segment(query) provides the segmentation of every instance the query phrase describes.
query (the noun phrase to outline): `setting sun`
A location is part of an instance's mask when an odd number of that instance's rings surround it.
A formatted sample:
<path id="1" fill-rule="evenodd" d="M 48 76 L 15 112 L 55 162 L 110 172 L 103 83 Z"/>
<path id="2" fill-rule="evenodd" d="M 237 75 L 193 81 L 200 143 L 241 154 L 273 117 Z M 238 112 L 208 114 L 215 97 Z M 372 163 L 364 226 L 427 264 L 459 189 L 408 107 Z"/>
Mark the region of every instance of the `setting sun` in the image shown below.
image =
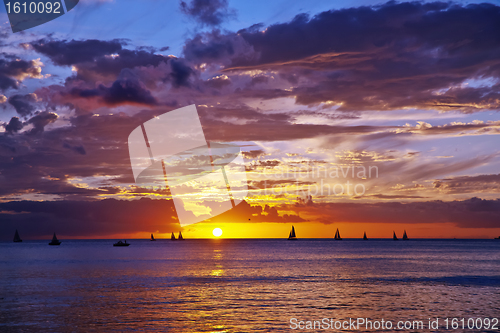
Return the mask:
<path id="1" fill-rule="evenodd" d="M 212 234 L 216 237 L 220 237 L 222 234 L 222 230 L 219 228 L 215 228 L 212 233 L 214 233 Z"/>

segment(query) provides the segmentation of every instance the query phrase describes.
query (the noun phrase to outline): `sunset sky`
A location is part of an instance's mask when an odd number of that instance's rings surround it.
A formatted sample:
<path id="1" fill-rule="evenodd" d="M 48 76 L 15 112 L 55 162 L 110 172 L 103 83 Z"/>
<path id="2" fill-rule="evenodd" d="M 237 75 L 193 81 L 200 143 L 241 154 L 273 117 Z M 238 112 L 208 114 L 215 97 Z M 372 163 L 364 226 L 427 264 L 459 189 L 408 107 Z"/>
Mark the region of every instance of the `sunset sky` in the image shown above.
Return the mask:
<path id="1" fill-rule="evenodd" d="M 81 1 L 72 11 L 46 24 L 18 33 L 12 33 L 4 7 L 0 14 L 0 240 L 10 240 L 17 228 L 24 239 L 48 238 L 55 230 L 60 238 L 145 238 L 154 232 L 158 239 L 180 230 L 186 238 L 211 238 L 213 228 L 221 227 L 224 237 L 286 237 L 293 223 L 299 237 L 331 238 L 338 227 L 343 238 L 362 238 L 364 230 L 371 238 L 389 238 L 406 230 L 410 238 L 491 238 L 500 236 L 500 1 L 490 2 L 259 1 L 192 0 L 180 1 L 88 1 Z M 153 117 L 195 103 L 207 141 L 237 144 L 242 148 L 249 194 L 239 206 L 210 220 L 180 228 L 168 189 L 135 184 L 126 143 L 131 131 Z"/>

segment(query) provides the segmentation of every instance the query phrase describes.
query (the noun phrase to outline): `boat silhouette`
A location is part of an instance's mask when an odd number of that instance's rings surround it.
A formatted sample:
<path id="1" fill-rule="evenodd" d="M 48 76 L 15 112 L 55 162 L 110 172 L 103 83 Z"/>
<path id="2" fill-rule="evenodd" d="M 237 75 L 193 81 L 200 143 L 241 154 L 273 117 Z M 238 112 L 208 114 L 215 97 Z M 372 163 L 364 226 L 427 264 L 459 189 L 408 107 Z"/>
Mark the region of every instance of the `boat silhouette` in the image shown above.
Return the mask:
<path id="1" fill-rule="evenodd" d="M 393 232 L 393 240 L 396 240 L 397 242 L 398 239 L 394 231 Z"/>
<path id="2" fill-rule="evenodd" d="M 22 242 L 22 240 L 19 235 L 17 230 L 16 228 L 15 234 L 13 240 L 13 242 Z"/>
<path id="3" fill-rule="evenodd" d="M 408 236 L 407 235 L 406 230 L 404 230 L 403 238 L 401 239 L 405 240 L 409 240 Z"/>
<path id="4" fill-rule="evenodd" d="M 366 232 L 364 232 L 363 240 L 368 240 L 367 235 L 366 237 Z"/>
<path id="5" fill-rule="evenodd" d="M 339 229 L 337 228 L 334 238 L 336 240 L 342 240 L 341 235 L 340 237 Z"/>
<path id="6" fill-rule="evenodd" d="M 494 239 L 500 240 L 500 236 L 495 238 Z"/>
<path id="7" fill-rule="evenodd" d="M 155 239 L 153 234 L 151 233 L 150 241 L 156 241 L 156 239 Z"/>
<path id="8" fill-rule="evenodd" d="M 179 232 L 178 240 L 184 240 L 184 239 L 181 232 Z"/>
<path id="9" fill-rule="evenodd" d="M 288 240 L 297 240 L 294 227 L 292 225 L 292 228 L 289 234 Z"/>
<path id="10" fill-rule="evenodd" d="M 126 242 L 126 239 L 123 243 L 120 239 L 119 241 L 113 244 L 113 246 L 129 246 L 130 244 Z"/>
<path id="11" fill-rule="evenodd" d="M 48 244 L 51 245 L 60 245 L 61 243 L 57 238 L 55 233 L 54 231 L 53 237 L 50 243 Z"/>
<path id="12" fill-rule="evenodd" d="M 171 236 L 171 240 L 176 240 L 174 233 L 172 231 Z"/>

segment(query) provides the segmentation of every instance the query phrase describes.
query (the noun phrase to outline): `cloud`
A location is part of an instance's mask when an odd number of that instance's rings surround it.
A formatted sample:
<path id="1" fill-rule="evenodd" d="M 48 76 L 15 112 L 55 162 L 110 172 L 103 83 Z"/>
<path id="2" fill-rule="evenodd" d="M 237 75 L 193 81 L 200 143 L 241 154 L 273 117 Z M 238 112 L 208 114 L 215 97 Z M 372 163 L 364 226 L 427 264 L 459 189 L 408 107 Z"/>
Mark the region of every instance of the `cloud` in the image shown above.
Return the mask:
<path id="1" fill-rule="evenodd" d="M 218 26 L 224 21 L 229 19 L 235 17 L 236 11 L 228 7 L 228 0 L 191 0 L 190 4 L 184 1 L 180 1 L 180 8 L 183 13 L 193 18 L 198 21 L 201 25 L 210 26 Z"/>
<path id="2" fill-rule="evenodd" d="M 60 236 L 79 237 L 107 237 L 118 234 L 129 234 L 139 232 L 149 233 L 157 230 L 161 233 L 180 231 L 181 229 L 176 217 L 174 206 L 171 200 L 152 200 L 144 198 L 132 201 L 109 199 L 97 201 L 14 201 L 0 204 L 0 213 L 2 220 L 0 227 L 0 235 L 10 235 L 11 231 L 17 228 L 27 238 L 37 238 L 50 235 L 55 229 Z"/>
<path id="3" fill-rule="evenodd" d="M 154 90 L 160 90 L 159 96 L 166 96 L 165 104 L 169 105 L 176 104 L 176 98 L 170 97 L 165 93 L 171 89 L 190 88 L 197 80 L 198 72 L 183 59 L 154 53 L 156 49 L 142 47 L 135 50 L 123 49 L 121 40 L 101 41 L 96 40 L 82 41 L 51 40 L 51 41 L 40 40 L 32 43 L 34 49 L 48 56 L 58 65 L 71 65 L 74 74 L 66 79 L 63 85 L 55 85 L 42 88 L 36 91 L 37 95 L 50 106 L 65 105 L 71 105 L 81 112 L 88 112 L 102 106 L 115 106 L 128 104 L 153 106 L 161 103 L 150 93 Z M 82 48 L 88 50 L 79 54 Z M 199 89 L 196 85 L 192 87 Z"/>
<path id="4" fill-rule="evenodd" d="M 173 57 L 157 54 L 143 50 L 133 50 L 123 49 L 114 54 L 106 54 L 97 57 L 90 61 L 75 63 L 75 68 L 77 72 L 77 78 L 86 81 L 93 81 L 105 79 L 114 79 L 120 74 L 123 69 L 131 69 L 139 67 L 157 67 L 162 63 L 167 63 L 170 59 L 174 59 Z"/>
<path id="5" fill-rule="evenodd" d="M 63 143 L 63 147 L 71 150 L 77 153 L 82 155 L 86 155 L 86 151 L 83 145 L 70 145 L 69 143 L 65 142 Z"/>
<path id="6" fill-rule="evenodd" d="M 10 88 L 17 89 L 20 83 L 26 78 L 41 78 L 41 67 L 43 64 L 38 60 L 32 60 L 28 61 L 16 58 L 16 57 L 11 55 L 7 55 L 8 59 L 0 59 L 0 90 L 4 91 Z M 5 54 L 2 55 L 6 56 Z"/>
<path id="7" fill-rule="evenodd" d="M 87 89 L 83 90 L 76 88 L 71 89 L 71 94 L 76 97 L 87 98 L 99 98 L 105 105 L 114 106 L 126 103 L 144 105 L 156 105 L 157 101 L 138 79 L 136 77 L 128 75 L 128 76 L 120 78 L 114 82 L 109 88 L 101 84 L 96 89 Z"/>
<path id="8" fill-rule="evenodd" d="M 264 150 L 260 149 L 259 150 L 245 151 L 242 152 L 243 157 L 246 159 L 256 159 L 260 157 L 261 156 L 265 156 L 266 154 Z"/>
<path id="9" fill-rule="evenodd" d="M 500 199 L 488 200 L 476 198 L 472 198 L 467 200 L 446 202 L 442 201 L 412 202 L 407 203 L 393 202 L 363 203 L 316 203 L 305 206 L 297 206 L 296 211 L 312 216 L 316 216 L 316 220 L 326 224 L 341 222 L 354 223 L 404 223 L 408 224 L 421 223 L 453 223 L 461 228 L 500 228 Z"/>
<path id="10" fill-rule="evenodd" d="M 8 124 L 3 124 L 3 125 L 7 133 L 14 133 L 19 131 L 23 128 L 23 124 L 19 119 L 18 117 L 12 117 Z"/>
<path id="11" fill-rule="evenodd" d="M 289 140 L 307 138 L 312 138 L 324 135 L 339 134 L 365 134 L 388 129 L 392 127 L 370 126 L 345 126 L 314 124 L 296 124 L 294 114 L 288 113 L 268 113 L 244 106 L 233 108 L 220 106 L 208 108 L 200 106 L 198 110 L 202 124 L 205 130 L 205 134 L 208 140 L 219 141 L 270 141 Z"/>
<path id="12" fill-rule="evenodd" d="M 255 60 L 258 56 L 250 44 L 245 41 L 241 35 L 233 33 L 222 34 L 220 30 L 214 30 L 211 32 L 201 33 L 187 40 L 183 48 L 184 55 L 187 60 L 197 64 L 207 63 L 210 64 L 222 64 L 229 67 L 233 62 L 242 62 Z"/>
<path id="13" fill-rule="evenodd" d="M 222 34 L 218 31 L 200 34 L 185 43 L 184 52 L 186 59 L 198 63 L 217 64 L 225 66 L 225 73 L 243 73 L 256 70 L 279 72 L 281 77 L 293 77 L 293 86 L 287 90 L 276 89 L 269 80 L 267 91 L 262 88 L 266 85 L 265 80 L 261 80 L 258 91 L 251 90 L 255 96 L 277 95 L 294 97 L 298 104 L 313 105 L 326 102 L 338 105 L 340 110 L 350 111 L 365 110 L 391 110 L 410 107 L 428 109 L 471 111 L 499 109 L 500 97 L 498 80 L 500 76 L 500 47 L 497 40 L 497 32 L 500 28 L 500 7 L 492 4 L 472 4 L 464 6 L 451 3 L 437 2 L 426 3 L 416 2 L 389 2 L 383 5 L 326 11 L 312 17 L 305 14 L 298 15 L 289 22 L 271 25 L 264 30 L 255 27 Z M 480 87 L 467 85 L 468 80 L 489 80 L 493 83 Z"/>
<path id="14" fill-rule="evenodd" d="M 37 98 L 36 94 L 30 93 L 31 94 L 21 95 L 14 95 L 10 97 L 9 96 L 8 103 L 10 104 L 14 107 L 17 113 L 21 116 L 25 117 L 30 115 L 35 109 L 35 107 L 31 104 L 36 102 Z"/>
<path id="15" fill-rule="evenodd" d="M 477 193 L 496 193 L 500 192 L 500 174 L 493 174 L 489 175 L 469 176 L 464 176 L 442 179 L 436 180 L 433 184 L 435 188 L 439 190 L 440 193 L 447 194 Z"/>
<path id="16" fill-rule="evenodd" d="M 73 40 L 69 41 L 65 40 L 51 40 L 41 39 L 30 44 L 36 51 L 49 57 L 55 64 L 68 66 L 71 65 L 86 62 L 93 62 L 97 57 L 116 53 L 122 49 L 122 44 L 120 40 L 104 41 L 92 39 L 79 41 Z"/>
<path id="17" fill-rule="evenodd" d="M 43 132 L 45 127 L 51 123 L 55 122 L 57 120 L 58 116 L 57 114 L 50 112 L 44 111 L 38 113 L 33 117 L 28 120 L 27 123 L 33 125 L 33 127 L 29 132 L 29 134 L 38 134 Z"/>
<path id="18" fill-rule="evenodd" d="M 189 77 L 195 72 L 181 60 L 177 59 L 170 59 L 170 65 L 172 70 L 170 74 L 171 80 L 174 87 L 178 88 L 182 86 L 189 86 L 188 81 Z"/>

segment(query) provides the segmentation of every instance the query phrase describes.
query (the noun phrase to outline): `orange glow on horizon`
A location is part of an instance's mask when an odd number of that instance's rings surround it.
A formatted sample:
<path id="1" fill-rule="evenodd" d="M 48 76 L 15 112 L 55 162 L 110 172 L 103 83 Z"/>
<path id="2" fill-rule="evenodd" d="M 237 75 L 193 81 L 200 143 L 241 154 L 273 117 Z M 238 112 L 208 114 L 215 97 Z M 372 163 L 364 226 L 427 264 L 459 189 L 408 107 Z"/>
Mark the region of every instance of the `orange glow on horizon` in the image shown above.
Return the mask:
<path id="1" fill-rule="evenodd" d="M 317 222 L 287 223 L 218 223 L 202 222 L 182 228 L 182 234 L 185 239 L 214 239 L 214 226 L 224 231 L 224 238 L 287 238 L 293 224 L 298 238 L 333 238 L 337 227 L 343 239 L 355 238 L 362 238 L 365 231 L 368 238 L 383 238 L 390 239 L 394 230 L 398 238 L 402 237 L 405 229 L 410 239 L 424 238 L 463 239 L 492 239 L 500 236 L 500 228 L 460 228 L 451 223 L 396 224 L 392 223 L 342 223 L 324 224 Z M 149 239 L 152 232 L 156 239 L 169 239 L 172 231 L 178 236 L 178 229 L 161 233 L 157 231 L 125 234 L 120 233 L 107 235 L 95 235 L 84 237 L 78 237 L 57 233 L 58 239 Z M 50 239 L 52 234 L 44 238 Z"/>

